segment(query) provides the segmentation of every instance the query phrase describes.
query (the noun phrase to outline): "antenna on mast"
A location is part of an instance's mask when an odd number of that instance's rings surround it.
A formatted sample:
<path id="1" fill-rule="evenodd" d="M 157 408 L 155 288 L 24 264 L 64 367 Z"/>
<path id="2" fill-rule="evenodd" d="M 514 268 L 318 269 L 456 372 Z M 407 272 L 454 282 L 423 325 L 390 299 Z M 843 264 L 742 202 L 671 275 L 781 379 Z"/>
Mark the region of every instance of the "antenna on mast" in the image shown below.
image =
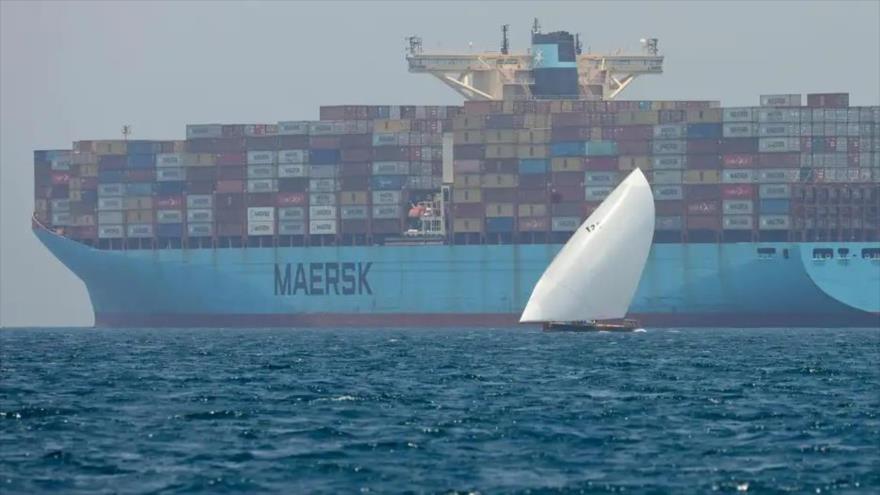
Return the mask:
<path id="1" fill-rule="evenodd" d="M 132 126 L 126 124 L 122 126 L 122 130 L 123 138 L 126 142 L 128 140 L 128 136 L 132 133 Z"/>
<path id="2" fill-rule="evenodd" d="M 505 55 L 509 55 L 509 39 L 508 34 L 509 28 L 509 24 L 503 24 L 502 27 L 502 36 L 501 53 Z"/>
<path id="3" fill-rule="evenodd" d="M 413 35 L 405 38 L 408 44 L 407 50 L 409 55 L 414 56 L 422 53 L 422 37 Z"/>
<path id="4" fill-rule="evenodd" d="M 582 43 L 579 36 L 579 33 L 575 33 L 575 51 L 578 56 L 582 53 Z"/>
<path id="5" fill-rule="evenodd" d="M 536 34 L 540 33 L 541 29 L 539 21 L 537 17 L 533 19 L 532 34 Z"/>

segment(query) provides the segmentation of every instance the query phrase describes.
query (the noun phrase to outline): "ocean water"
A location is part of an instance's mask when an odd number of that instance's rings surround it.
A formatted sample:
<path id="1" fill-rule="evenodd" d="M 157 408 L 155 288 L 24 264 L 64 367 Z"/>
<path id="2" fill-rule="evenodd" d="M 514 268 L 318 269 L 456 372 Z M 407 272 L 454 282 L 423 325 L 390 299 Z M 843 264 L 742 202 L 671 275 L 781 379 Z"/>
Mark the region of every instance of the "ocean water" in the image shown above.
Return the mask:
<path id="1" fill-rule="evenodd" d="M 521 329 L 300 330 L 244 329 L 8 329 L 0 331 L 0 493 L 196 493 L 511 492 L 640 493 L 880 493 L 880 329 L 648 329 L 647 333 L 551 334 Z"/>

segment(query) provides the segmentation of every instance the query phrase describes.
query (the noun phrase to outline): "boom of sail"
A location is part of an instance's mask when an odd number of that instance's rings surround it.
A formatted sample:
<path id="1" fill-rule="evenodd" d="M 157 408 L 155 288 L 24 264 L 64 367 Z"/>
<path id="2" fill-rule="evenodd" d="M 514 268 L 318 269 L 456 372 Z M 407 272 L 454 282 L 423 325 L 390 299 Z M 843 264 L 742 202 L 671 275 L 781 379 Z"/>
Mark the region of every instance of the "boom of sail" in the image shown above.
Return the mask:
<path id="1" fill-rule="evenodd" d="M 650 250 L 654 229 L 655 212 L 652 190 L 641 170 L 636 169 L 622 181 L 576 231 L 555 257 L 536 284 L 520 319 L 520 323 L 571 322 L 583 322 L 619 319 L 625 317 L 636 290 Z"/>

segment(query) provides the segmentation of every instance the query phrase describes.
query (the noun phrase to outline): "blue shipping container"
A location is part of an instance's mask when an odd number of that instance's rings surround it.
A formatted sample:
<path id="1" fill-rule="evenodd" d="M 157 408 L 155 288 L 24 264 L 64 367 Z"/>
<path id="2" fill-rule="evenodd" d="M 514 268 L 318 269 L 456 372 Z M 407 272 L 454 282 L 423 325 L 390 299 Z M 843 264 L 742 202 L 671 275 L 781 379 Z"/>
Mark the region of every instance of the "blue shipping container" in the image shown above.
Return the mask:
<path id="1" fill-rule="evenodd" d="M 127 152 L 129 155 L 142 154 L 153 154 L 161 152 L 161 144 L 157 142 L 147 141 L 128 141 L 127 146 Z"/>
<path id="2" fill-rule="evenodd" d="M 555 157 L 562 156 L 583 156 L 585 152 L 585 147 L 583 142 L 560 142 L 551 144 L 551 156 Z"/>
<path id="3" fill-rule="evenodd" d="M 545 174 L 549 168 L 547 159 L 521 159 L 519 163 L 519 175 L 536 175 Z"/>
<path id="4" fill-rule="evenodd" d="M 338 170 L 336 165 L 316 165 L 314 164 L 309 167 L 309 176 L 313 178 L 332 178 L 337 176 L 337 170 Z"/>
<path id="5" fill-rule="evenodd" d="M 790 207 L 790 200 L 786 199 L 762 199 L 760 202 L 760 213 L 769 214 L 788 214 Z"/>
<path id="6" fill-rule="evenodd" d="M 514 217 L 494 217 L 486 219 L 486 231 L 489 233 L 506 233 L 514 231 Z"/>
<path id="7" fill-rule="evenodd" d="M 687 137 L 694 139 L 706 139 L 721 138 L 722 134 L 722 125 L 719 123 L 698 123 L 694 124 L 688 124 L 687 129 Z"/>
<path id="8" fill-rule="evenodd" d="M 122 182 L 124 178 L 125 170 L 98 170 L 98 183 L 115 183 Z"/>
<path id="9" fill-rule="evenodd" d="M 339 160 L 339 150 L 335 149 L 312 149 L 309 153 L 309 160 L 311 164 L 336 164 Z"/>
<path id="10" fill-rule="evenodd" d="M 384 175 L 380 176 L 371 176 L 371 188 L 374 190 L 401 190 L 406 181 L 407 176 L 395 175 Z"/>
<path id="11" fill-rule="evenodd" d="M 160 195 L 173 195 L 182 194 L 185 190 L 186 183 L 182 181 L 168 181 L 166 182 L 157 182 L 155 185 L 156 189 L 156 193 Z"/>
<path id="12" fill-rule="evenodd" d="M 167 224 L 156 224 L 158 237 L 165 237 L 178 238 L 183 236 L 183 224 L 179 223 L 171 223 Z"/>
<path id="13" fill-rule="evenodd" d="M 141 169 L 150 168 L 154 167 L 155 161 L 155 154 L 129 154 L 127 158 L 127 164 L 128 168 Z"/>
<path id="14" fill-rule="evenodd" d="M 153 183 L 127 183 L 125 185 L 126 195 L 133 196 L 147 196 L 152 195 L 153 191 Z"/>
<path id="15" fill-rule="evenodd" d="M 589 141 L 584 144 L 584 154 L 587 156 L 608 156 L 617 154 L 617 143 L 613 141 Z"/>

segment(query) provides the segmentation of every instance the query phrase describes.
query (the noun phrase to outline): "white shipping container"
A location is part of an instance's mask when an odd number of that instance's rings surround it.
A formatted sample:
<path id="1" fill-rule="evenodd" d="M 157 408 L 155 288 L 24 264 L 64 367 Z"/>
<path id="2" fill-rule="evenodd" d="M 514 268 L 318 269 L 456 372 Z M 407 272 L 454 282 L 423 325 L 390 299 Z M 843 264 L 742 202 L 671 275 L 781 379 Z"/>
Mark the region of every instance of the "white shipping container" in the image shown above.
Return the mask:
<path id="1" fill-rule="evenodd" d="M 186 135 L 187 139 L 206 138 L 217 138 L 222 137 L 222 126 L 219 124 L 205 124 L 201 125 L 186 125 Z"/>
<path id="2" fill-rule="evenodd" d="M 256 222 L 248 222 L 247 229 L 249 236 L 269 236 L 274 235 L 275 231 L 275 223 L 271 221 L 258 221 Z"/>
<path id="3" fill-rule="evenodd" d="M 275 178 L 276 174 L 276 167 L 273 165 L 247 165 L 247 179 L 270 179 Z"/>
<path id="4" fill-rule="evenodd" d="M 754 204 L 752 200 L 723 200 L 722 204 L 723 214 L 751 215 L 754 211 Z"/>
<path id="5" fill-rule="evenodd" d="M 69 155 L 62 155 L 51 159 L 50 164 L 51 170 L 56 171 L 69 171 L 72 161 L 72 157 Z"/>
<path id="6" fill-rule="evenodd" d="M 310 179 L 309 184 L 309 190 L 313 192 L 332 192 L 337 190 L 337 183 L 335 179 L 331 178 L 324 178 L 320 179 Z"/>
<path id="7" fill-rule="evenodd" d="M 751 122 L 756 121 L 755 109 L 752 107 L 741 107 L 737 108 L 731 107 L 723 109 L 722 120 L 724 122 Z"/>
<path id="8" fill-rule="evenodd" d="M 281 207 L 277 209 L 278 216 L 279 220 L 283 221 L 296 220 L 301 220 L 305 219 L 305 207 L 298 207 Z"/>
<path id="9" fill-rule="evenodd" d="M 247 207 L 247 216 L 248 222 L 273 222 L 275 219 L 275 207 Z"/>
<path id="10" fill-rule="evenodd" d="M 759 228 L 762 230 L 788 230 L 790 227 L 790 219 L 789 215 L 760 215 L 759 220 Z"/>
<path id="11" fill-rule="evenodd" d="M 399 219 L 402 215 L 402 208 L 398 205 L 377 205 L 372 207 L 372 218 L 377 219 Z"/>
<path id="12" fill-rule="evenodd" d="M 684 155 L 668 155 L 664 156 L 655 156 L 652 158 L 653 164 L 653 169 L 668 170 L 679 170 L 685 168 L 686 158 Z"/>
<path id="13" fill-rule="evenodd" d="M 758 171 L 758 183 L 788 183 L 797 182 L 799 178 L 799 169 L 762 169 Z"/>
<path id="14" fill-rule="evenodd" d="M 355 219 L 364 219 L 368 218 L 368 210 L 366 206 L 360 205 L 353 206 L 345 206 L 341 207 L 340 212 L 342 220 Z"/>
<path id="15" fill-rule="evenodd" d="M 189 237 L 211 237 L 213 234 L 213 223 L 188 223 L 187 228 L 187 232 Z"/>
<path id="16" fill-rule="evenodd" d="M 407 175 L 410 171 L 410 165 L 408 162 L 396 161 L 387 161 L 383 162 L 374 162 L 372 166 L 372 171 L 373 175 Z"/>
<path id="17" fill-rule="evenodd" d="M 796 137 L 775 137 L 771 138 L 759 138 L 759 151 L 764 152 L 791 152 L 800 151 L 800 138 Z"/>
<path id="18" fill-rule="evenodd" d="M 752 230 L 754 226 L 754 218 L 750 215 L 723 215 L 723 228 L 726 230 Z"/>
<path id="19" fill-rule="evenodd" d="M 728 184 L 747 183 L 754 183 L 757 175 L 755 170 L 751 169 L 724 169 L 722 172 L 722 183 Z"/>
<path id="20" fill-rule="evenodd" d="M 70 199 L 52 199 L 51 202 L 51 210 L 54 212 L 68 212 L 70 209 Z"/>
<path id="21" fill-rule="evenodd" d="M 287 178 L 308 177 L 308 166 L 303 164 L 280 164 L 278 167 L 278 178 Z"/>
<path id="22" fill-rule="evenodd" d="M 281 121 L 277 123 L 278 129 L 278 134 L 285 135 L 303 135 L 308 134 L 309 128 L 309 122 L 305 121 Z"/>
<path id="23" fill-rule="evenodd" d="M 114 239 L 123 238 L 125 233 L 124 225 L 118 224 L 120 225 L 98 225 L 98 237 L 104 239 Z"/>
<path id="24" fill-rule="evenodd" d="M 124 223 L 124 211 L 99 211 L 97 217 L 98 224 L 100 225 L 119 224 Z"/>
<path id="25" fill-rule="evenodd" d="M 730 138 L 741 137 L 753 137 L 757 136 L 758 128 L 756 124 L 749 122 L 736 122 L 734 123 L 725 123 L 722 127 L 722 134 L 724 138 L 732 137 Z"/>
<path id="26" fill-rule="evenodd" d="M 684 124 L 665 124 L 661 125 L 653 125 L 653 135 L 655 139 L 676 139 L 684 137 L 686 133 Z"/>
<path id="27" fill-rule="evenodd" d="M 309 206 L 309 216 L 310 220 L 318 220 L 337 219 L 337 210 L 335 206 Z"/>
<path id="28" fill-rule="evenodd" d="M 124 184 L 116 183 L 109 183 L 105 184 L 98 184 L 98 197 L 104 197 L 123 196 L 125 193 L 125 188 Z"/>
<path id="29" fill-rule="evenodd" d="M 655 170 L 652 172 L 653 178 L 653 184 L 682 184 L 682 172 L 679 170 Z"/>
<path id="30" fill-rule="evenodd" d="M 607 186 L 589 186 L 585 188 L 585 201 L 601 201 L 605 199 L 610 193 L 613 189 L 613 187 Z"/>
<path id="31" fill-rule="evenodd" d="M 213 196 L 209 194 L 191 194 L 187 196 L 187 208 L 212 208 L 213 204 Z"/>
<path id="32" fill-rule="evenodd" d="M 656 216 L 655 221 L 655 230 L 660 231 L 676 231 L 682 229 L 682 216 Z"/>
<path id="33" fill-rule="evenodd" d="M 758 135 L 762 137 L 781 136 L 800 136 L 799 126 L 797 124 L 785 123 L 764 123 L 758 125 Z"/>
<path id="34" fill-rule="evenodd" d="M 337 198 L 336 193 L 310 193 L 309 204 L 313 206 L 331 206 L 337 204 Z"/>
<path id="35" fill-rule="evenodd" d="M 301 220 L 294 221 L 280 221 L 278 224 L 278 235 L 305 235 L 305 222 Z"/>
<path id="36" fill-rule="evenodd" d="M 585 184 L 597 186 L 601 185 L 610 186 L 614 186 L 618 180 L 618 172 L 605 172 L 587 171 L 585 174 Z"/>
<path id="37" fill-rule="evenodd" d="M 154 231 L 152 224 L 130 224 L 126 226 L 127 238 L 149 238 L 153 237 Z"/>
<path id="38" fill-rule="evenodd" d="M 98 211 L 119 210 L 123 210 L 124 205 L 123 198 L 119 197 L 103 197 L 105 198 L 98 197 Z"/>
<path id="39" fill-rule="evenodd" d="M 213 222 L 213 210 L 209 209 L 188 209 L 186 214 L 187 218 L 187 222 L 199 223 L 200 222 Z"/>
<path id="40" fill-rule="evenodd" d="M 653 188 L 653 193 L 656 200 L 679 200 L 683 199 L 683 187 L 680 185 L 655 185 Z"/>
<path id="41" fill-rule="evenodd" d="M 335 235 L 337 232 L 337 220 L 311 220 L 309 224 L 309 231 L 310 235 Z"/>
<path id="42" fill-rule="evenodd" d="M 791 188 L 790 184 L 761 184 L 759 187 L 759 197 L 769 199 L 779 199 L 791 197 Z"/>
<path id="43" fill-rule="evenodd" d="M 551 222 L 551 227 L 552 231 L 557 232 L 574 232 L 579 226 L 582 220 L 578 217 L 552 217 Z"/>
<path id="44" fill-rule="evenodd" d="M 372 191 L 372 204 L 377 205 L 399 205 L 402 198 L 401 191 L 392 191 Z"/>
<path id="45" fill-rule="evenodd" d="M 373 146 L 395 146 L 399 145 L 399 140 L 398 133 L 374 133 L 372 142 Z"/>
<path id="46" fill-rule="evenodd" d="M 247 191 L 251 193 L 277 192 L 277 180 L 273 179 L 251 179 L 247 181 Z"/>
<path id="47" fill-rule="evenodd" d="M 682 140 L 654 140 L 652 143 L 652 149 L 654 154 L 686 154 L 686 141 Z"/>
<path id="48" fill-rule="evenodd" d="M 186 180 L 186 168 L 177 167 L 156 168 L 156 180 L 160 182 L 175 181 L 181 181 Z"/>
<path id="49" fill-rule="evenodd" d="M 345 133 L 345 121 L 311 121 L 309 124 L 309 135 L 336 135 Z"/>
<path id="50" fill-rule="evenodd" d="M 169 209 L 161 209 L 156 211 L 156 219 L 157 223 L 163 224 L 176 223 L 183 223 L 183 213 L 181 210 Z"/>
<path id="51" fill-rule="evenodd" d="M 335 178 L 338 174 L 338 165 L 313 165 L 315 164 L 309 166 L 309 176 L 315 178 Z"/>
<path id="52" fill-rule="evenodd" d="M 763 123 L 768 122 L 776 122 L 799 123 L 800 119 L 800 109 L 786 109 L 764 108 L 758 109 L 758 121 Z"/>
<path id="53" fill-rule="evenodd" d="M 307 162 L 308 156 L 308 150 L 304 149 L 291 149 L 287 150 L 282 150 L 278 152 L 278 163 L 285 164 L 298 164 Z"/>
<path id="54" fill-rule="evenodd" d="M 247 151 L 247 165 L 270 165 L 276 163 L 276 153 L 273 151 Z"/>
<path id="55" fill-rule="evenodd" d="M 183 167 L 185 164 L 182 153 L 162 153 L 156 155 L 155 164 L 157 168 L 172 167 Z"/>
<path id="56" fill-rule="evenodd" d="M 801 106 L 801 94 L 777 94 L 775 95 L 760 95 L 760 103 L 761 107 L 797 107 Z"/>
<path id="57" fill-rule="evenodd" d="M 71 214 L 68 212 L 53 212 L 51 216 L 51 224 L 54 226 L 65 226 L 70 225 L 72 221 Z M 109 212 L 99 212 L 99 216 L 106 213 L 111 213 Z M 111 212 L 114 213 L 119 213 L 121 220 L 121 212 Z"/>

